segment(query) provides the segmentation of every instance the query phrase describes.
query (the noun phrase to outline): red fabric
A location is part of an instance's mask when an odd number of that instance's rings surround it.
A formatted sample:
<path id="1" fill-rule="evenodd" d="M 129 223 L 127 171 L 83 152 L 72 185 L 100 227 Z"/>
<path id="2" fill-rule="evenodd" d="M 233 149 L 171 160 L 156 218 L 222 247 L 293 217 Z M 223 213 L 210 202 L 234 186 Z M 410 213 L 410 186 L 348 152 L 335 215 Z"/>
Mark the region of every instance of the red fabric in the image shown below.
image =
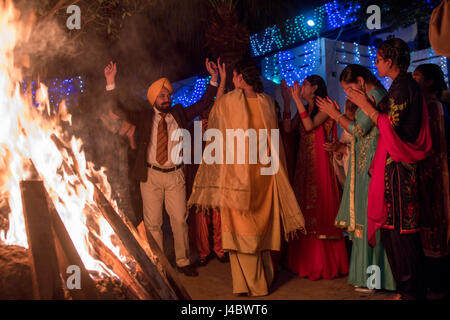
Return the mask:
<path id="1" fill-rule="evenodd" d="M 335 237 L 342 237 L 342 230 L 334 226 L 335 219 L 339 209 L 340 201 L 341 197 L 333 167 L 331 164 L 332 158 L 332 153 L 325 151 L 323 144 L 331 140 L 337 141 L 337 131 L 335 122 L 334 122 L 329 130 L 325 130 L 324 124 L 314 130 L 315 140 L 314 138 L 315 166 L 315 182 L 318 197 L 315 204 L 316 208 L 309 210 L 302 210 L 306 219 L 311 221 L 313 219 L 317 222 L 315 226 L 308 225 L 307 232 L 313 232 L 319 235 L 323 235 Z"/>
<path id="2" fill-rule="evenodd" d="M 349 267 L 348 258 L 344 239 L 334 240 L 320 240 L 314 235 L 306 235 L 297 240 L 291 241 L 288 250 L 288 268 L 292 271 L 296 273 L 301 277 L 306 277 L 311 280 L 328 279 L 332 279 L 349 273 Z"/>
<path id="3" fill-rule="evenodd" d="M 286 160 L 286 168 L 291 185 L 293 185 L 295 170 L 296 159 L 297 155 L 298 143 L 298 132 L 295 130 L 291 132 L 285 132 L 282 125 L 279 125 L 280 129 L 280 132 L 284 148 Z"/>
<path id="4" fill-rule="evenodd" d="M 307 111 L 303 111 L 305 112 L 300 113 L 300 118 L 303 119 L 309 116 L 308 112 Z"/>
<path id="5" fill-rule="evenodd" d="M 368 204 L 368 240 L 370 245 L 375 246 L 376 242 L 375 232 L 385 224 L 387 217 L 387 208 L 384 201 L 385 189 L 385 169 L 387 154 L 391 156 L 394 161 L 398 162 L 415 163 L 424 159 L 428 156 L 431 150 L 432 144 L 428 115 L 427 106 L 424 99 L 423 101 L 421 129 L 418 137 L 414 143 L 403 142 L 397 135 L 390 122 L 387 114 L 379 114 L 378 119 L 379 137 L 375 155 L 370 167 L 371 179 L 369 187 Z"/>
<path id="6" fill-rule="evenodd" d="M 324 143 L 337 138 L 336 122 L 330 119 L 311 132 L 301 131 L 300 135 L 301 143 L 297 163 L 296 182 L 295 186 L 299 203 L 306 221 L 308 236 L 301 236 L 299 240 L 293 240 L 288 243 L 287 261 L 288 267 L 292 272 L 297 273 L 302 277 L 307 277 L 312 280 L 317 280 L 321 278 L 331 279 L 348 273 L 348 257 L 345 242 L 342 231 L 334 226 L 334 221 L 338 212 L 340 199 L 340 193 L 337 180 L 331 162 L 332 154 L 325 151 L 323 147 Z M 318 238 L 319 236 L 336 238 L 336 240 Z"/>
<path id="7" fill-rule="evenodd" d="M 221 258 L 224 254 L 224 251 L 222 249 L 221 224 L 220 214 L 217 210 L 211 209 L 208 214 L 205 214 L 200 212 L 196 212 L 193 217 L 195 230 L 194 235 L 194 244 L 198 253 L 199 253 L 200 258 L 206 258 L 211 252 L 210 248 L 209 239 L 209 226 L 212 222 L 213 230 L 213 249 L 217 256 Z"/>

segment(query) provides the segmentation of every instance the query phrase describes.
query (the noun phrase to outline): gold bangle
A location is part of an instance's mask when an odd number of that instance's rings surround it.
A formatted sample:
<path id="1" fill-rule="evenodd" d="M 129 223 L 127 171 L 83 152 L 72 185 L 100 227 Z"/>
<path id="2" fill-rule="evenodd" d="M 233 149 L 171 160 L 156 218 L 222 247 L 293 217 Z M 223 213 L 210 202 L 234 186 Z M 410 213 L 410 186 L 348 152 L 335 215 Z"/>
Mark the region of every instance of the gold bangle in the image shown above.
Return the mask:
<path id="1" fill-rule="evenodd" d="M 340 121 L 340 118 L 345 116 L 345 114 L 341 114 L 337 117 L 336 122 L 340 125 L 341 125 L 339 121 Z"/>
<path id="2" fill-rule="evenodd" d="M 372 120 L 373 120 L 373 115 L 379 112 L 376 110 L 368 117 Z"/>

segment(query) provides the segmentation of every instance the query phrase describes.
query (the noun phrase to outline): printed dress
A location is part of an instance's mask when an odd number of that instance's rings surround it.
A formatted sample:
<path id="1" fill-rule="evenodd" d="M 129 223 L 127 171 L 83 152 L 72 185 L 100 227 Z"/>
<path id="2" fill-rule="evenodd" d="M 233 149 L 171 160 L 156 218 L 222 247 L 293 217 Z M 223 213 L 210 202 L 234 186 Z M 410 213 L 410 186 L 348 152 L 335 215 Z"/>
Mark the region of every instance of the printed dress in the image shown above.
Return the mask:
<path id="1" fill-rule="evenodd" d="M 342 200 L 338 214 L 335 221 L 335 225 L 345 229 L 352 241 L 352 249 L 348 282 L 354 286 L 363 287 L 367 287 L 367 279 L 371 275 L 367 273 L 367 268 L 372 265 L 380 266 L 381 276 L 381 289 L 395 290 L 395 283 L 383 245 L 379 240 L 380 236 L 378 230 L 377 235 L 377 245 L 373 248 L 369 245 L 367 237 L 367 203 L 370 180 L 369 169 L 370 165 L 375 154 L 378 138 L 378 130 L 370 118 L 359 108 L 355 115 L 355 120 L 350 124 L 349 129 L 352 139 L 347 176 L 345 183 Z M 374 98 L 377 105 L 386 94 L 385 90 L 381 88 L 377 88 L 370 91 L 368 95 Z"/>

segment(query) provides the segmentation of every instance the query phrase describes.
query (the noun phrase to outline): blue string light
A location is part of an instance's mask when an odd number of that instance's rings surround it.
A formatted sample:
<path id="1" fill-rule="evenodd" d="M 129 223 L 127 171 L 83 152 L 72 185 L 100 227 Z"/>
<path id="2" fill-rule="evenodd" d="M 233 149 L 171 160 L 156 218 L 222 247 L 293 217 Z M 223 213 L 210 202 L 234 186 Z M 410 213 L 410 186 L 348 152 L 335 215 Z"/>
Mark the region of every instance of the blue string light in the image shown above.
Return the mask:
<path id="1" fill-rule="evenodd" d="M 361 54 L 359 44 L 357 43 L 353 43 L 353 61 L 347 61 L 345 52 L 344 42 L 341 42 L 341 47 L 342 55 L 339 61 L 336 61 L 336 63 L 347 64 L 355 63 L 364 65 L 362 61 L 361 60 L 362 57 L 368 58 L 368 65 L 365 65 L 367 67 L 372 71 L 381 82 L 386 89 L 390 89 L 389 88 L 392 83 L 392 80 L 388 77 L 379 77 L 378 70 L 375 64 L 376 58 L 376 53 L 377 49 L 373 46 L 367 46 L 367 55 Z M 448 83 L 448 70 L 447 61 L 446 57 L 438 56 L 430 46 L 427 53 L 427 61 L 423 61 L 423 59 L 418 59 L 419 63 L 414 63 L 414 59 L 416 52 L 411 52 L 411 61 L 413 61 L 408 70 L 408 72 L 413 72 L 418 65 L 422 63 L 434 63 L 440 66 L 444 74 L 446 82 Z"/>
<path id="2" fill-rule="evenodd" d="M 312 74 L 317 64 L 319 54 L 318 45 L 318 40 L 314 40 L 309 42 L 302 47 L 302 54 L 297 59 L 291 50 L 281 52 L 265 58 L 263 61 L 262 76 L 278 84 L 284 79 L 285 79 L 288 85 L 292 86 L 295 81 L 302 83 L 306 77 Z"/>
<path id="3" fill-rule="evenodd" d="M 333 29 L 335 29 L 353 22 L 356 21 L 355 13 L 360 9 L 360 5 L 354 5 L 351 3 L 346 3 L 345 5 L 341 5 L 336 1 L 332 1 L 334 2 L 326 3 L 324 6 L 327 14 L 329 26 Z"/>
<path id="4" fill-rule="evenodd" d="M 211 77 L 210 76 L 205 78 L 197 78 L 194 85 L 187 85 L 181 88 L 177 91 L 175 93 L 172 100 L 174 104 L 181 103 L 185 107 L 193 104 L 200 100 L 204 93 L 209 82 Z"/>
<path id="5" fill-rule="evenodd" d="M 353 43 L 355 48 L 355 59 L 354 57 L 356 65 L 357 64 L 360 64 L 361 61 L 360 60 L 361 55 L 360 54 L 359 47 L 358 43 L 354 42 L 356 43 Z"/>
<path id="6" fill-rule="evenodd" d="M 361 7 L 357 4 L 351 3 L 339 4 L 336 0 L 315 8 L 312 16 L 305 17 L 301 14 L 285 21 L 283 26 L 285 37 L 284 39 L 281 32 L 277 26 L 266 28 L 263 32 L 251 35 L 250 40 L 251 48 L 253 56 L 260 56 L 275 51 L 280 50 L 285 47 L 296 43 L 300 41 L 304 41 L 319 35 L 322 32 L 332 30 L 351 23 L 357 20 L 356 14 Z M 308 24 L 308 21 L 313 21 L 314 25 Z"/>
<path id="7" fill-rule="evenodd" d="M 58 107 L 64 98 L 66 103 L 66 107 L 77 103 L 77 99 L 80 93 L 84 93 L 82 77 L 78 75 L 78 77 L 61 80 L 57 78 L 50 82 L 52 85 L 48 87 L 48 95 L 50 104 L 54 110 L 58 110 Z M 32 81 L 30 84 L 24 81 L 23 82 L 23 89 L 24 93 L 28 88 L 28 86 L 31 88 L 33 105 L 38 106 L 35 99 L 36 95 L 37 85 L 35 81 Z M 43 81 L 44 84 L 47 81 Z"/>
<path id="8" fill-rule="evenodd" d="M 305 78 L 315 72 L 319 58 L 320 53 L 318 49 L 319 40 L 312 40 L 302 46 L 295 49 L 279 52 L 265 57 L 262 61 L 262 76 L 278 84 L 285 78 L 288 85 L 292 86 L 295 81 L 302 83 Z M 340 46 L 342 55 L 337 63 L 345 64 L 356 63 L 361 64 L 369 68 L 377 77 L 387 90 L 393 81 L 389 77 L 380 78 L 375 64 L 376 58 L 376 49 L 374 46 L 362 47 L 357 43 L 353 43 L 353 49 L 345 49 L 345 43 L 341 41 Z M 199 100 L 205 91 L 210 78 L 198 78 L 192 84 L 184 86 L 175 93 L 173 100 L 174 103 L 181 103 L 185 106 L 191 105 Z M 428 60 L 438 59 L 436 63 L 440 65 L 448 82 L 447 58 L 438 56 L 431 48 L 428 53 Z M 411 52 L 411 59 L 412 61 L 416 52 Z"/>
<path id="9" fill-rule="evenodd" d="M 270 51 L 277 50 L 281 49 L 284 45 L 280 30 L 276 25 L 272 27 L 268 28 L 262 33 L 254 34 L 250 36 L 250 41 L 253 52 L 255 56 L 263 54 Z"/>

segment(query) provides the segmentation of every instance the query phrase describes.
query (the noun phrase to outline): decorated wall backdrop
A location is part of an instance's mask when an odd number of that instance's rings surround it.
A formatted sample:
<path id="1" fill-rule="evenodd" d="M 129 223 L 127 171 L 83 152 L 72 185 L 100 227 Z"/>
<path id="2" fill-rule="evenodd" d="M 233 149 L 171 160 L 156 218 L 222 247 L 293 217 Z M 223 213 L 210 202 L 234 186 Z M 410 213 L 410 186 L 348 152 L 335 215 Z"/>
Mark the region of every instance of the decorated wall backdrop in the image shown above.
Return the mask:
<path id="1" fill-rule="evenodd" d="M 263 59 L 262 64 L 262 75 L 278 85 L 283 78 L 291 85 L 296 81 L 302 82 L 307 75 L 313 74 L 317 74 L 323 77 L 327 84 L 329 96 L 333 99 L 337 100 L 343 108 L 345 101 L 345 95 L 339 83 L 339 76 L 343 69 L 349 64 L 360 64 L 368 68 L 378 77 L 377 69 L 375 65 L 376 53 L 376 48 L 369 46 L 362 46 L 356 43 L 351 43 L 331 40 L 329 39 L 321 38 L 317 40 L 311 41 L 306 44 L 287 51 L 282 51 Z M 420 64 L 425 63 L 434 63 L 440 66 L 446 78 L 447 84 L 449 79 L 448 72 L 447 58 L 438 55 L 430 48 L 411 53 L 411 65 L 408 71 L 411 72 Z M 391 83 L 391 79 L 387 78 L 379 78 L 383 85 L 388 89 Z M 274 97 L 281 103 L 282 101 L 280 91 L 278 88 Z M 294 115 L 296 111 L 295 103 L 291 103 L 291 113 Z"/>

